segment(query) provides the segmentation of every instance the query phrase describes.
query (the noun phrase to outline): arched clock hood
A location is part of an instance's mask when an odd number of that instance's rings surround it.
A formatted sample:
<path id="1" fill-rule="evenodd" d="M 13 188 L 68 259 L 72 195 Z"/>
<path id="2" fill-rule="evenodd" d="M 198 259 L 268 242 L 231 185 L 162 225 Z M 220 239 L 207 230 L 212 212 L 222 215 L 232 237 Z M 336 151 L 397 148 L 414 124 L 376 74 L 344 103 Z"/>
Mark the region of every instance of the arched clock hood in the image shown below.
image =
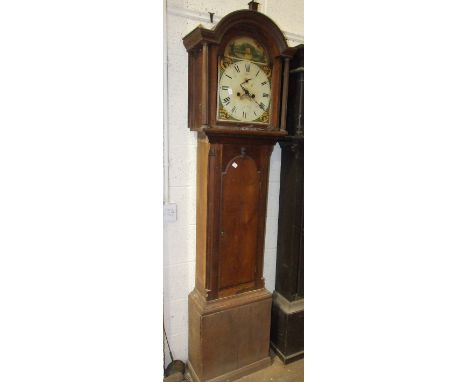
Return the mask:
<path id="1" fill-rule="evenodd" d="M 231 13 L 222 18 L 213 29 L 207 29 L 200 26 L 196 28 L 182 39 L 185 47 L 188 51 L 199 48 L 205 43 L 219 45 L 223 40 L 226 34 L 230 32 L 240 31 L 242 32 L 251 31 L 264 40 L 270 41 L 270 47 L 273 51 L 274 55 L 288 57 L 293 57 L 293 50 L 288 46 L 283 33 L 274 21 L 264 14 L 253 10 L 239 10 Z"/>
<path id="2" fill-rule="evenodd" d="M 207 29 L 201 26 L 197 27 L 183 38 L 183 43 L 189 55 L 188 114 L 188 125 L 190 130 L 215 134 L 220 133 L 245 135 L 255 131 L 259 135 L 270 135 L 274 136 L 286 134 L 286 112 L 289 70 L 289 60 L 294 54 L 295 49 L 288 46 L 284 35 L 276 23 L 267 16 L 253 9 L 235 11 L 222 18 L 213 29 Z M 252 38 L 262 46 L 268 58 L 268 71 L 271 75 L 271 96 L 269 104 L 268 117 L 265 121 L 250 123 L 246 121 L 227 121 L 216 117 L 219 109 L 218 88 L 220 60 L 223 56 L 226 46 L 234 39 L 242 36 Z"/>

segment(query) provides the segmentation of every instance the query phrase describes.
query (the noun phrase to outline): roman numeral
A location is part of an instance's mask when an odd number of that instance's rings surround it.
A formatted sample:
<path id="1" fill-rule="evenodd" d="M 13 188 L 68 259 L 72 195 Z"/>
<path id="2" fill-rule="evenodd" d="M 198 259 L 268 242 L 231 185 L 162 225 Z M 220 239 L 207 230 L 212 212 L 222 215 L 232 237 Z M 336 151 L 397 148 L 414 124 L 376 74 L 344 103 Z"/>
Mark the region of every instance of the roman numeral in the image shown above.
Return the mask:
<path id="1" fill-rule="evenodd" d="M 257 114 L 254 110 L 254 115 L 257 116 Z"/>
<path id="2" fill-rule="evenodd" d="M 230 102 L 230 97 L 227 97 L 223 99 L 223 100 L 227 106 Z"/>
<path id="3" fill-rule="evenodd" d="M 246 72 L 250 72 L 250 64 L 245 64 L 245 66 Z"/>
<path id="4" fill-rule="evenodd" d="M 270 94 L 264 93 L 263 92 L 263 97 L 268 97 L 269 95 Z"/>
<path id="5" fill-rule="evenodd" d="M 232 77 L 226 74 L 226 78 L 227 77 L 231 79 L 232 79 Z"/>
<path id="6" fill-rule="evenodd" d="M 234 106 L 231 111 L 233 114 L 235 112 L 236 108 L 236 106 Z"/>
<path id="7" fill-rule="evenodd" d="M 239 67 L 236 65 L 234 65 L 235 70 L 239 73 L 240 71 Z"/>
<path id="8" fill-rule="evenodd" d="M 265 106 L 266 107 L 263 103 L 260 103 L 259 105 L 262 110 L 265 110 Z"/>
<path id="9" fill-rule="evenodd" d="M 246 118 L 247 116 L 245 111 L 243 111 L 243 118 Z"/>
<path id="10" fill-rule="evenodd" d="M 268 81 L 265 81 L 260 84 L 263 85 L 267 84 Z"/>
<path id="11" fill-rule="evenodd" d="M 222 90 L 228 90 L 229 88 L 229 86 L 222 86 Z"/>
<path id="12" fill-rule="evenodd" d="M 256 73 L 255 77 L 257 77 L 260 71 L 260 70 Z"/>

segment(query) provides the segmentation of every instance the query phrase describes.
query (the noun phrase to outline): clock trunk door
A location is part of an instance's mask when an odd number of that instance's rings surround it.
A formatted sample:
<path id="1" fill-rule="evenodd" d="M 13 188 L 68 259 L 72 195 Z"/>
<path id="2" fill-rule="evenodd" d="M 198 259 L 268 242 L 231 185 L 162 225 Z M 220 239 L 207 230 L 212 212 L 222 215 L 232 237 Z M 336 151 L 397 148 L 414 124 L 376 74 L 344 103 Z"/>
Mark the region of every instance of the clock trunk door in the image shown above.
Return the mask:
<path id="1" fill-rule="evenodd" d="M 225 290 L 236 286 L 253 287 L 250 283 L 254 283 L 256 276 L 256 256 L 259 237 L 259 223 L 258 210 L 261 187 L 261 178 L 255 161 L 247 155 L 241 155 L 233 158 L 227 165 L 225 170 L 222 174 L 221 223 L 219 254 L 219 290 Z"/>

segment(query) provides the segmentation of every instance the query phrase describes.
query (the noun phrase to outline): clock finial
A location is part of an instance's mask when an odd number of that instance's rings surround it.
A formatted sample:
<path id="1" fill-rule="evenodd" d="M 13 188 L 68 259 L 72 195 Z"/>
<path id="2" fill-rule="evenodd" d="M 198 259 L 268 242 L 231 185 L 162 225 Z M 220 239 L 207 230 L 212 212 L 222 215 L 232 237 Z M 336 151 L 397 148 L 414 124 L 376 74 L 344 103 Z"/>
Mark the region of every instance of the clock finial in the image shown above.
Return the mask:
<path id="1" fill-rule="evenodd" d="M 253 0 L 248 3 L 249 7 L 249 10 L 258 11 L 258 7 L 259 3 Z"/>

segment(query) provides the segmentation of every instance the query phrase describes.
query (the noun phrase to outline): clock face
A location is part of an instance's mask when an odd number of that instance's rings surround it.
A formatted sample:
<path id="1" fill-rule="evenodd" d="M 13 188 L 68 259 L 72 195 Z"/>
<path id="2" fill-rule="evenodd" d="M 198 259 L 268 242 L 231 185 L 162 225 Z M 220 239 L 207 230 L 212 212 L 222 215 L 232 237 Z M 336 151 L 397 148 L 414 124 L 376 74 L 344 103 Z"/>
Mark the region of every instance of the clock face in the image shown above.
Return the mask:
<path id="1" fill-rule="evenodd" d="M 247 60 L 234 60 L 225 58 L 221 60 L 219 73 L 218 88 L 218 120 L 222 120 L 257 123 L 268 123 L 270 114 L 271 82 L 268 68 L 263 65 Z"/>

